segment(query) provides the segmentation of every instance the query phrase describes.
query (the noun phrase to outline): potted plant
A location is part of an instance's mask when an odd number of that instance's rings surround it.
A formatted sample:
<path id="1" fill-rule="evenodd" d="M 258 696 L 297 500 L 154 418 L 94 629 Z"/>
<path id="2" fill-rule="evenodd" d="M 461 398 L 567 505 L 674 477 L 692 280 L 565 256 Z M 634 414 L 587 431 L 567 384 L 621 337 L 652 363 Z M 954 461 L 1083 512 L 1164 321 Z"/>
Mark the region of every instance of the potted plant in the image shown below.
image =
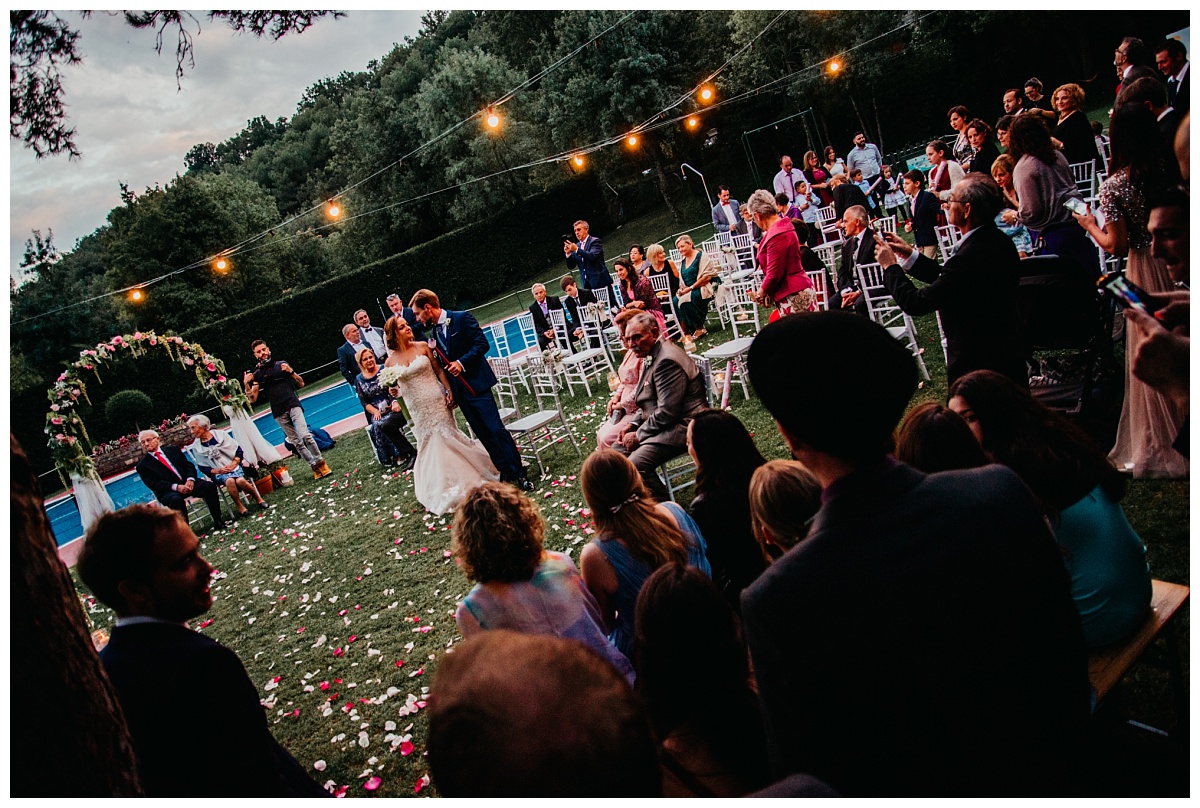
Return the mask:
<path id="1" fill-rule="evenodd" d="M 285 461 L 281 460 L 270 465 L 270 474 L 273 479 L 273 484 L 277 487 L 288 487 L 295 483 L 288 470 L 288 465 Z"/>
<path id="2" fill-rule="evenodd" d="M 248 467 L 248 475 L 252 480 L 260 496 L 264 497 L 273 492 L 274 488 L 273 476 L 268 466 L 260 467 Z"/>

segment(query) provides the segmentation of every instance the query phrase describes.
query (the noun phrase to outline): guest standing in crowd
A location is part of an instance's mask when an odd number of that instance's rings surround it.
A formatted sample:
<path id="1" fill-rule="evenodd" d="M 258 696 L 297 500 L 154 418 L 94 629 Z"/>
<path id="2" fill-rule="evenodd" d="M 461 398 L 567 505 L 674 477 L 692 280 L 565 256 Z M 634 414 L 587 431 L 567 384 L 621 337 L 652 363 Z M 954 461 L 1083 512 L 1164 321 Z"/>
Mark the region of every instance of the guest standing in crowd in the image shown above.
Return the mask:
<path id="1" fill-rule="evenodd" d="M 912 216 L 910 221 L 905 221 L 905 231 L 914 234 L 914 241 L 917 252 L 932 259 L 937 257 L 937 238 L 936 229 L 941 211 L 940 203 L 935 196 L 924 189 L 925 176 L 919 170 L 910 170 L 903 175 L 903 192 L 911 201 Z"/>
<path id="2" fill-rule="evenodd" d="M 712 219 L 715 232 L 719 234 L 728 233 L 740 220 L 739 212 L 740 205 L 736 199 L 731 199 L 729 187 L 721 184 L 718 188 L 718 202 L 712 209 Z"/>
<path id="3" fill-rule="evenodd" d="M 332 473 L 324 459 L 307 425 L 301 403 L 294 388 L 304 386 L 304 379 L 285 361 L 273 359 L 268 345 L 262 340 L 255 340 L 251 346 L 258 363 L 253 371 L 244 373 L 243 384 L 250 403 L 255 403 L 263 390 L 267 393 L 272 415 L 283 431 L 287 440 L 310 466 L 315 479 L 320 479 Z"/>
<path id="4" fill-rule="evenodd" d="M 1190 65 L 1187 49 L 1179 39 L 1172 37 L 1163 41 L 1156 49 L 1155 58 L 1156 66 L 1166 79 L 1169 103 L 1181 116 L 1187 113 L 1190 108 Z"/>
<path id="5" fill-rule="evenodd" d="M 882 186 L 884 194 L 884 214 L 896 216 L 898 221 L 903 221 L 911 217 L 908 204 L 908 200 L 901 183 L 901 179 L 893 176 L 893 168 L 889 165 L 885 165 L 882 170 Z M 812 244 L 808 246 L 816 246 Z"/>
<path id="6" fill-rule="evenodd" d="M 836 155 L 836 150 L 831 146 L 827 146 L 824 151 L 824 162 L 823 166 L 830 178 L 847 173 L 844 161 Z"/>
<path id="7" fill-rule="evenodd" d="M 816 192 L 822 207 L 830 205 L 832 201 L 832 194 L 829 184 L 832 175 L 820 164 L 818 156 L 814 151 L 808 151 L 803 156 L 804 165 L 803 176 L 808 185 Z"/>
<path id="8" fill-rule="evenodd" d="M 1010 155 L 1014 160 L 1013 183 L 1019 202 L 1018 221 L 1027 227 L 1034 242 L 1042 239 L 1046 252 L 1075 262 L 1093 277 L 1099 277 L 1100 267 L 1095 246 L 1064 204 L 1069 199 L 1083 201 L 1065 156 L 1053 147 L 1050 134 L 1044 123 L 1035 116 L 1022 115 L 1014 123 L 1010 135 Z"/>
<path id="9" fill-rule="evenodd" d="M 1145 546 L 1129 524 L 1119 502 L 1126 489 L 1126 479 L 1105 456 L 1103 451 L 1080 427 L 1033 398 L 1026 389 L 990 371 L 978 371 L 958 380 L 949 387 L 949 406 L 967 422 L 990 461 L 1007 465 L 1028 485 L 1051 524 L 1071 577 L 1071 593 L 1082 621 L 1087 646 L 1098 647 L 1125 639 L 1141 624 L 1150 606 L 1151 582 Z"/>
<path id="10" fill-rule="evenodd" d="M 793 168 L 793 162 L 790 156 L 784 154 L 780 160 L 780 170 L 773 179 L 773 187 L 776 194 L 783 194 L 790 200 L 794 192 L 795 182 L 801 178 L 801 172 Z"/>
<path id="11" fill-rule="evenodd" d="M 949 199 L 949 195 L 954 186 L 962 179 L 965 173 L 962 167 L 958 162 L 948 159 L 948 150 L 946 144 L 939 140 L 934 140 L 926 146 L 926 156 L 932 166 L 929 180 L 930 190 L 940 199 L 944 201 Z M 943 220 L 938 224 L 944 224 Z"/>
<path id="12" fill-rule="evenodd" d="M 577 220 L 573 226 L 576 241 L 566 240 L 564 244 L 564 253 L 568 269 L 579 269 L 584 288 L 593 289 L 603 288 L 608 290 L 610 301 L 615 299 L 613 295 L 612 279 L 607 270 L 602 242 L 599 238 L 591 236 L 589 223 L 583 220 Z"/>
<path id="13" fill-rule="evenodd" d="M 1061 150 L 1068 163 L 1073 164 L 1094 161 L 1097 170 L 1102 169 L 1104 165 L 1096 148 L 1095 140 L 1085 113 L 1081 110 L 1085 100 L 1084 90 L 1077 84 L 1070 83 L 1059 86 L 1053 93 L 1052 102 L 1059 116 L 1051 133 L 1062 145 Z"/>
<path id="14" fill-rule="evenodd" d="M 483 631 L 506 629 L 528 634 L 544 634 L 579 641 L 608 661 L 615 669 L 632 682 L 634 669 L 627 657 L 609 643 L 602 628 L 599 608 L 568 554 L 544 549 L 545 525 L 537 505 L 512 486 L 496 482 L 486 482 L 471 490 L 455 513 L 452 528 L 452 551 L 464 575 L 475 584 L 458 605 L 454 619 L 465 640 Z"/>
<path id="15" fill-rule="evenodd" d="M 866 183 L 863 189 L 875 202 L 872 207 L 883 206 L 883 195 L 879 188 L 878 181 L 882 173 L 883 159 L 880 149 L 877 145 L 867 142 L 866 135 L 861 131 L 854 134 L 853 139 L 854 145 L 847 157 L 846 170 L 851 176 L 852 181 Z M 861 176 L 856 179 L 854 175 L 856 171 L 861 172 Z"/>
<path id="16" fill-rule="evenodd" d="M 675 309 L 685 334 L 691 332 L 693 340 L 708 334 L 704 327 L 714 289 L 713 285 L 719 277 L 719 269 L 717 263 L 705 253 L 696 249 L 692 237 L 684 233 L 676 241 L 676 246 L 683 258 L 679 273 L 681 283 L 676 292 L 677 299 L 686 296 L 686 300 L 679 300 Z"/>
<path id="17" fill-rule="evenodd" d="M 715 408 L 697 414 L 688 430 L 688 452 L 696 464 L 696 484 L 691 513 L 707 543 L 707 555 L 712 571 L 712 578 L 736 612 L 740 612 L 740 592 L 764 571 L 765 562 L 751 531 L 749 505 L 749 484 L 755 470 L 766 462 L 742 422 L 731 414 Z"/>
<path id="18" fill-rule="evenodd" d="M 751 529 L 765 559 L 771 563 L 802 541 L 807 534 L 811 520 L 821 506 L 821 486 L 814 476 L 800 463 L 793 460 L 771 460 L 756 469 L 750 480 L 748 501 L 751 519 Z"/>
<path id="19" fill-rule="evenodd" d="M 760 299 L 770 299 L 783 315 L 811 311 L 816 296 L 813 285 L 801 263 L 801 245 L 790 220 L 780 217 L 768 191 L 756 191 L 750 198 L 748 203 L 759 227 L 766 232 L 758 250 L 758 258 L 764 274 L 764 279 L 759 293 Z"/>
<path id="20" fill-rule="evenodd" d="M 961 105 L 956 105 L 948 111 L 949 124 L 957 134 L 952 150 L 952 158 L 966 169 L 973 153 L 967 132 L 967 128 L 972 118 L 967 108 Z"/>
<path id="21" fill-rule="evenodd" d="M 1112 142 L 1112 174 L 1100 188 L 1100 205 L 1106 221 L 1102 228 L 1091 214 L 1074 217 L 1101 247 L 1111 254 L 1128 258 L 1126 277 L 1150 294 L 1174 290 L 1174 284 L 1165 262 L 1151 255 L 1148 200 L 1163 189 L 1167 180 L 1166 165 L 1174 160 L 1163 148 L 1152 113 L 1140 104 L 1125 104 L 1114 110 L 1110 131 Z M 1138 351 L 1141 331 L 1127 328 L 1125 394 L 1115 445 L 1110 456 L 1119 469 L 1131 471 L 1135 477 L 1182 477 L 1187 475 L 1189 464 L 1172 446 L 1184 417 L 1170 400 L 1133 376 L 1130 369 L 1133 357 Z"/>
<path id="22" fill-rule="evenodd" d="M 989 174 L 995 161 L 999 156 L 999 152 L 993 143 L 991 137 L 991 128 L 983 121 L 979 119 L 974 119 L 968 124 L 966 133 L 971 149 L 971 154 L 967 163 L 964 168 L 967 172 Z"/>
<path id="23" fill-rule="evenodd" d="M 581 486 L 595 523 L 596 535 L 580 552 L 582 578 L 599 605 L 602 621 L 611 642 L 626 656 L 631 655 L 635 631 L 635 604 L 642 585 L 652 572 L 665 564 L 673 562 L 696 567 L 707 575 L 711 575 L 704 539 L 692 518 L 679 506 L 672 502 L 657 503 L 643 483 L 638 470 L 628 458 L 610 449 L 593 452 L 585 461 L 580 472 Z"/>
<path id="24" fill-rule="evenodd" d="M 833 199 L 832 203 L 835 210 L 835 219 L 839 221 L 844 219 L 847 210 L 853 207 L 859 206 L 869 211 L 870 203 L 863 191 L 850 180 L 849 176 L 844 173 L 834 176 L 830 181 L 830 186 Z"/>
<path id="25" fill-rule="evenodd" d="M 806 243 L 811 247 L 817 246 L 821 241 L 821 232 L 818 213 L 820 202 L 815 192 L 811 190 L 805 180 L 797 181 L 795 203 L 800 213 L 800 220 L 806 224 L 809 235 Z"/>
<path id="26" fill-rule="evenodd" d="M 637 599 L 635 657 L 638 679 L 637 689 L 648 707 L 659 743 L 659 755 L 663 770 L 664 797 L 740 797 L 771 782 L 764 732 L 756 694 L 751 687 L 747 653 L 734 614 L 710 578 L 699 570 L 669 562 L 647 578 Z"/>

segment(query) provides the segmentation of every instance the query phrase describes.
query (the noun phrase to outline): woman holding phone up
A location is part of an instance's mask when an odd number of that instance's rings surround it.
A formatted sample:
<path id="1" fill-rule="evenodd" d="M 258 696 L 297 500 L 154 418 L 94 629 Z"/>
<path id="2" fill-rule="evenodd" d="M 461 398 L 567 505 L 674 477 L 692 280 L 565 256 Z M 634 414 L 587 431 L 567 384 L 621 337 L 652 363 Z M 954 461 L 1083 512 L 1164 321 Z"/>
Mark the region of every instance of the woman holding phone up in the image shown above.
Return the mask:
<path id="1" fill-rule="evenodd" d="M 1106 222 L 1102 228 L 1090 213 L 1073 216 L 1109 255 L 1128 255 L 1126 277 L 1150 294 L 1174 289 L 1165 261 L 1151 256 L 1148 199 L 1167 184 L 1167 153 L 1154 115 L 1141 104 L 1123 104 L 1115 110 L 1111 120 L 1112 174 L 1100 187 L 1099 200 Z M 1131 470 L 1135 477 L 1183 477 L 1188 473 L 1188 461 L 1172 447 L 1183 417 L 1170 400 L 1133 376 L 1129 368 L 1142 340 L 1138 328 L 1126 330 L 1126 373 L 1125 396 L 1114 448 L 1109 456 L 1120 470 Z"/>

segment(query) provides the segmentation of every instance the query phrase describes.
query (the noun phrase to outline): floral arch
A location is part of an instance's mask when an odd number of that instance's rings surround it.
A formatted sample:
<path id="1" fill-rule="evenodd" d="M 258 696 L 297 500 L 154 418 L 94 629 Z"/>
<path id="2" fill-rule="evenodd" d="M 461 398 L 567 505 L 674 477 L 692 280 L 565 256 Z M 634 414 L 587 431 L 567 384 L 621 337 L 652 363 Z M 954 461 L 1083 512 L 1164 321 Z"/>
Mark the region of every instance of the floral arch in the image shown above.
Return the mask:
<path id="1" fill-rule="evenodd" d="M 227 377 L 223 361 L 207 352 L 197 343 L 190 343 L 177 336 L 160 336 L 151 331 L 137 331 L 132 334 L 116 335 L 92 349 L 81 350 L 79 358 L 62 373 L 48 392 L 50 403 L 45 430 L 48 435 L 51 453 L 63 484 L 73 486 L 85 528 L 101 513 L 113 509 L 91 456 L 91 441 L 77 407 L 80 396 L 90 404 L 85 376 L 90 373 L 101 384 L 100 371 L 126 352 L 138 359 L 151 351 L 162 350 L 186 369 L 193 369 L 201 387 L 215 399 L 230 419 L 234 434 L 246 453 L 248 462 L 258 459 L 268 463 L 279 459 L 278 453 L 261 435 L 250 419 L 251 406 L 238 379 Z"/>

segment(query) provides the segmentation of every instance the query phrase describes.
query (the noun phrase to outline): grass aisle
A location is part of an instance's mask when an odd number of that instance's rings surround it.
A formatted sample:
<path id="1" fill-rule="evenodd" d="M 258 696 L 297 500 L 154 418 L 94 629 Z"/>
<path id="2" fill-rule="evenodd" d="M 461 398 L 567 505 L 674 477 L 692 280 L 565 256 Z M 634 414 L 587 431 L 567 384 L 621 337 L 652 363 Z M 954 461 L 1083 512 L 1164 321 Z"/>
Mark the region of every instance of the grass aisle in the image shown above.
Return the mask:
<path id="1" fill-rule="evenodd" d="M 345 434 L 326 455 L 334 474 L 322 481 L 303 479 L 268 496 L 273 508 L 262 516 L 238 522 L 228 534 L 204 536 L 201 553 L 221 572 L 213 586 L 214 608 L 192 625 L 238 652 L 265 704 L 273 733 L 321 783 L 330 781 L 349 796 L 426 796 L 437 792 L 427 781 L 425 696 L 440 657 L 461 640 L 452 613 L 470 586 L 450 557 L 449 518 L 427 514 L 414 498 L 412 478 L 378 466 L 364 431 Z M 1155 578 L 1188 582 L 1188 482 L 1138 482 L 1134 482 L 1125 503 L 1131 520 L 1146 541 Z M 547 520 L 546 547 L 568 553 L 575 559 L 592 529 L 577 477 L 581 460 L 567 443 L 544 455 L 550 472 L 533 495 Z M 595 397 L 563 395 L 563 403 L 584 456 L 592 450 L 608 391 L 594 388 Z M 736 386 L 730 404 L 768 458 L 785 457 L 784 443 L 757 399 L 745 401 Z M 1138 717 L 1169 721 L 1170 705 L 1165 678 L 1155 669 L 1143 665 L 1131 689 Z M 913 400 L 945 399 L 945 369 L 932 316 L 917 321 L 932 381 L 924 383 Z M 98 627 L 111 627 L 112 613 L 96 604 L 90 614 Z M 701 351 L 724 342 L 730 335 L 718 330 L 699 342 Z M 805 373 L 803 355 L 780 373 Z M 1186 616 L 1180 627 L 1185 666 L 1188 652 Z M 850 428 L 833 412 L 828 413 L 830 428 Z M 363 788 L 378 778 L 377 791 Z"/>

